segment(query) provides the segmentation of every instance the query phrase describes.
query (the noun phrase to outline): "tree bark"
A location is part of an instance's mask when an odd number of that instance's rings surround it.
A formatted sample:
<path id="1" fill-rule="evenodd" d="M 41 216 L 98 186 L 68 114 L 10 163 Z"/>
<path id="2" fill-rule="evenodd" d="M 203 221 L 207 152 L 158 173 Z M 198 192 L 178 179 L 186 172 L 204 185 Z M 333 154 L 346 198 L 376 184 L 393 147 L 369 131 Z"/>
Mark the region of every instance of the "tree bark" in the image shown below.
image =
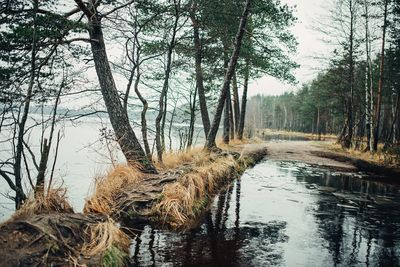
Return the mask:
<path id="1" fill-rule="evenodd" d="M 249 80 L 250 64 L 250 60 L 248 57 L 246 60 L 244 83 L 243 87 L 242 100 L 240 112 L 240 116 L 238 132 L 238 138 L 239 140 L 243 140 L 244 127 L 245 123 L 246 112 L 247 98 L 248 84 Z"/>
<path id="2" fill-rule="evenodd" d="M 374 134 L 373 147 L 373 151 L 377 151 L 378 147 L 379 139 L 379 133 L 381 114 L 380 116 L 381 111 L 382 93 L 384 78 L 384 70 L 385 44 L 386 36 L 387 20 L 388 0 L 384 0 L 384 20 L 382 38 L 381 52 L 380 67 L 380 75 L 379 79 L 377 97 L 377 101 L 375 113 L 375 123 Z"/>
<path id="3" fill-rule="evenodd" d="M 144 146 L 146 155 L 150 162 L 152 160 L 152 156 L 149 145 L 147 131 L 147 124 L 146 115 L 148 108 L 148 103 L 146 99 L 142 96 L 139 90 L 139 85 L 141 74 L 139 68 L 139 64 L 136 69 L 137 76 L 135 81 L 134 88 L 136 94 L 142 103 L 143 106 L 141 114 L 141 132 Z"/>
<path id="4" fill-rule="evenodd" d="M 229 144 L 230 138 L 230 127 L 231 129 L 230 120 L 230 90 L 228 87 L 228 92 L 226 96 L 225 103 L 224 111 L 223 130 L 223 143 L 225 144 Z M 225 73 L 228 69 L 229 60 L 228 51 L 228 44 L 226 40 L 226 39 L 223 40 L 224 60 L 224 67 Z"/>
<path id="5" fill-rule="evenodd" d="M 346 148 L 350 148 L 352 144 L 353 135 L 354 121 L 353 110 L 354 102 L 353 104 L 354 92 L 354 27 L 355 13 L 353 4 L 355 4 L 353 0 L 349 0 L 350 23 L 350 28 L 349 41 L 350 45 L 349 50 L 349 81 L 350 91 L 348 107 L 347 112 L 347 132 L 344 137 L 342 144 L 342 146 Z"/>
<path id="6" fill-rule="evenodd" d="M 196 105 L 197 91 L 199 90 L 194 90 L 193 102 L 191 103 L 190 104 L 190 123 L 188 136 L 187 149 L 190 149 L 192 145 L 193 141 L 194 131 L 195 122 L 196 118 L 196 112 L 195 114 L 196 109 Z"/>
<path id="7" fill-rule="evenodd" d="M 234 118 L 233 107 L 231 99 L 231 95 L 232 94 L 228 93 L 229 103 L 229 118 L 230 130 L 229 128 L 230 136 L 230 140 L 234 140 L 235 136 L 235 131 Z"/>
<path id="8" fill-rule="evenodd" d="M 80 8 L 84 11 L 89 21 L 89 35 L 91 40 L 91 48 L 102 95 L 106 106 L 111 123 L 122 151 L 128 162 L 130 164 L 138 167 L 141 171 L 149 173 L 156 173 L 156 169 L 152 163 L 147 157 L 136 136 L 131 126 L 127 115 L 121 103 L 112 72 L 109 63 L 102 31 L 101 21 L 99 15 L 95 9 L 92 11 L 81 1 L 75 0 Z"/>
<path id="9" fill-rule="evenodd" d="M 215 114 L 213 122 L 206 140 L 205 149 L 212 150 L 216 148 L 216 137 L 220 123 L 223 109 L 226 97 L 229 92 L 229 86 L 234 73 L 240 50 L 247 22 L 251 4 L 251 0 L 246 0 L 245 7 L 240 21 L 239 28 L 237 34 L 235 38 L 233 54 L 232 55 L 229 63 L 228 68 L 225 74 L 224 81 L 218 102 L 217 108 Z"/>
<path id="10" fill-rule="evenodd" d="M 196 8 L 195 4 L 193 4 L 190 15 L 190 18 L 192 22 L 193 31 L 193 35 L 195 54 L 195 66 L 196 80 L 196 84 L 199 100 L 200 109 L 205 136 L 206 138 L 210 129 L 210 120 L 208 112 L 207 103 L 206 99 L 203 79 L 202 62 L 202 48 L 199 31 L 199 24 L 195 16 L 195 12 Z"/>
<path id="11" fill-rule="evenodd" d="M 22 205 L 26 198 L 26 197 L 23 191 L 22 182 L 22 178 L 21 167 L 23 148 L 25 128 L 26 122 L 27 122 L 31 99 L 33 95 L 33 89 L 36 71 L 36 48 L 37 42 L 36 38 L 37 24 L 37 14 L 39 6 L 38 0 L 33 0 L 33 23 L 32 46 L 31 50 L 30 71 L 30 77 L 27 91 L 24 106 L 21 120 L 18 125 L 18 131 L 16 148 L 15 155 L 15 160 L 13 168 L 14 169 L 15 185 L 16 189 L 15 204 L 16 209 L 19 209 Z"/>
<path id="12" fill-rule="evenodd" d="M 232 85 L 232 89 L 233 97 L 232 102 L 233 100 L 234 117 L 234 121 L 235 131 L 236 136 L 238 136 L 239 129 L 240 113 L 239 95 L 238 92 L 237 80 L 236 73 L 233 76 Z"/>
<path id="13" fill-rule="evenodd" d="M 162 157 L 165 150 L 164 133 L 163 129 L 164 129 L 165 120 L 166 112 L 166 102 L 170 76 L 171 72 L 172 60 L 172 55 L 175 45 L 176 33 L 178 25 L 179 17 L 179 10 L 180 0 L 176 1 L 174 1 L 175 11 L 175 19 L 172 31 L 172 37 L 168 46 L 167 57 L 167 63 L 165 71 L 165 75 L 163 87 L 160 95 L 159 102 L 159 112 L 156 118 L 156 141 L 157 157 L 159 162 L 163 161 Z M 162 119 L 164 121 L 161 125 Z"/>
<path id="14" fill-rule="evenodd" d="M 228 93 L 225 100 L 224 114 L 223 129 L 223 140 L 224 144 L 229 144 L 230 138 L 230 96 L 229 98 L 230 93 Z"/>
<path id="15" fill-rule="evenodd" d="M 373 103 L 372 99 L 373 91 L 372 72 L 371 49 L 370 45 L 369 22 L 369 12 L 367 0 L 364 0 L 365 24 L 365 38 L 366 52 L 365 87 L 365 98 L 366 103 L 365 108 L 366 130 L 367 134 L 367 143 L 366 150 L 373 150 L 373 145 L 372 139 L 373 133 L 372 117 Z"/>

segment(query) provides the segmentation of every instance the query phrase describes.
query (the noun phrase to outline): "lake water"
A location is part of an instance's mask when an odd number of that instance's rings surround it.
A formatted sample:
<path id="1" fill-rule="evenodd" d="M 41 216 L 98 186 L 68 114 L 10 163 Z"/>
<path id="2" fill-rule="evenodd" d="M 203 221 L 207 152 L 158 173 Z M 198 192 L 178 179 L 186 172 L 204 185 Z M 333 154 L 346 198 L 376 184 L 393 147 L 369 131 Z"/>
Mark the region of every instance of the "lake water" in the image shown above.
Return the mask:
<path id="1" fill-rule="evenodd" d="M 66 122 L 62 127 L 63 137 L 60 143 L 59 151 L 55 173 L 55 181 L 56 186 L 62 186 L 67 188 L 67 195 L 76 212 L 82 211 L 85 199 L 92 189 L 95 177 L 103 174 L 112 167 L 110 156 L 106 144 L 101 141 L 101 133 L 100 129 L 110 126 L 107 119 L 91 118 L 86 118 L 77 123 Z M 0 177 L 0 222 L 10 217 L 14 210 L 14 203 L 8 198 L 4 196 L 8 194 L 14 197 L 14 192 L 9 189 L 8 185 L 2 177 Z M 40 129 L 36 128 L 32 133 L 30 137 L 30 142 L 34 151 L 39 151 L 40 141 Z M 184 128 L 186 125 L 174 125 L 172 133 L 172 148 L 175 149 L 179 147 L 178 129 Z M 7 159 L 11 154 L 9 144 L 0 144 L 0 156 Z M 195 144 L 200 144 L 204 141 L 201 126 L 195 129 Z M 124 156 L 115 148 L 112 157 L 118 162 L 124 162 Z M 25 192 L 29 192 L 30 188 L 29 183 L 24 179 Z M 49 165 L 51 168 L 54 153 L 49 156 Z M 6 140 L 5 133 L 0 133 L 0 140 Z M 135 129 L 136 133 L 140 136 L 140 129 Z M 150 134 L 150 146 L 154 142 Z M 169 140 L 167 136 L 166 144 L 169 149 Z M 33 175 L 37 174 L 34 170 Z"/>
<path id="2" fill-rule="evenodd" d="M 357 174 L 344 174 L 314 168 L 301 163 L 270 161 L 265 161 L 246 171 L 241 178 L 235 181 L 215 199 L 211 209 L 205 216 L 199 227 L 184 233 L 155 229 L 147 225 L 138 232 L 131 247 L 132 266 L 400 266 L 400 187 L 360 179 Z"/>

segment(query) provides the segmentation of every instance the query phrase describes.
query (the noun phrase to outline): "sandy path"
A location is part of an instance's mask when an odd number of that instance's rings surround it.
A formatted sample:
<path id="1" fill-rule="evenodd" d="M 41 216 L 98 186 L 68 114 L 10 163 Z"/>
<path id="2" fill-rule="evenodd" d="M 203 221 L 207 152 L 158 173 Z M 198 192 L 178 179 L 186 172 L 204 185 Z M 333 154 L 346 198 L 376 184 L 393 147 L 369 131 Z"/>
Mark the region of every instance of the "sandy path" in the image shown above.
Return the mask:
<path id="1" fill-rule="evenodd" d="M 341 170 L 354 171 L 358 169 L 350 163 L 337 161 L 333 159 L 317 156 L 318 152 L 327 152 L 327 150 L 320 145 L 324 142 L 300 141 L 283 141 L 281 142 L 272 142 L 266 144 L 268 154 L 267 157 L 268 159 L 277 160 L 298 161 L 313 165 L 331 168 Z"/>

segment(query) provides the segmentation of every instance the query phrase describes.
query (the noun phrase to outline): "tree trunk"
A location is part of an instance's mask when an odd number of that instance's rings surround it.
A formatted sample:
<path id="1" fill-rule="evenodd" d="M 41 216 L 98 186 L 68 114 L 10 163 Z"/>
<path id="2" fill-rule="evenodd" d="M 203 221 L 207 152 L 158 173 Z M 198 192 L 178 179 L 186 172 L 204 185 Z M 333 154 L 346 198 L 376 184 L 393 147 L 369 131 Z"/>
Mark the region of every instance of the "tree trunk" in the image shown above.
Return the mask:
<path id="1" fill-rule="evenodd" d="M 240 112 L 240 117 L 238 131 L 238 138 L 239 140 L 243 140 L 244 127 L 245 123 L 246 112 L 247 98 L 248 85 L 250 68 L 250 60 L 248 59 L 246 59 L 245 73 L 242 97 L 242 100 Z M 275 122 L 274 117 L 273 120 Z"/>
<path id="2" fill-rule="evenodd" d="M 152 159 L 152 154 L 150 150 L 148 139 L 147 130 L 147 124 L 146 115 L 148 108 L 148 103 L 146 99 L 142 96 L 139 90 L 139 85 L 141 74 L 139 68 L 139 66 L 137 66 L 136 71 L 137 74 L 134 86 L 134 89 L 136 94 L 142 103 L 143 106 L 141 114 L 141 132 L 144 146 L 146 155 L 150 162 Z"/>
<path id="3" fill-rule="evenodd" d="M 26 197 L 23 191 L 22 182 L 21 164 L 22 160 L 23 147 L 25 128 L 26 122 L 27 122 L 31 99 L 33 95 L 33 89 L 36 71 L 36 46 L 37 42 L 36 37 L 37 23 L 37 13 L 39 6 L 38 0 L 33 0 L 33 23 L 32 46 L 31 50 L 30 71 L 30 78 L 26 95 L 22 116 L 21 120 L 18 125 L 18 131 L 16 149 L 15 153 L 14 172 L 16 192 L 15 201 L 15 205 L 16 209 L 19 209 L 23 203 L 25 201 Z"/>
<path id="4" fill-rule="evenodd" d="M 190 123 L 188 136 L 187 149 L 190 149 L 192 145 L 193 141 L 194 131 L 195 122 L 196 118 L 196 112 L 195 114 L 196 108 L 196 102 L 197 94 L 197 90 L 194 90 L 193 102 L 191 103 L 190 104 Z"/>
<path id="5" fill-rule="evenodd" d="M 228 87 L 228 92 L 226 96 L 224 111 L 223 131 L 223 140 L 224 144 L 229 144 L 230 138 L 230 127 L 231 129 L 230 120 L 230 90 Z M 227 42 L 223 39 L 224 53 L 224 65 L 225 73 L 228 69 L 229 60 L 228 51 L 228 46 Z"/>
<path id="6" fill-rule="evenodd" d="M 172 31 L 172 37 L 168 46 L 167 57 L 167 63 L 165 71 L 165 75 L 163 87 L 160 95 L 159 104 L 159 112 L 156 118 L 156 145 L 158 161 L 162 163 L 162 156 L 165 149 L 164 135 L 163 131 L 165 122 L 163 122 L 161 126 L 162 119 L 165 121 L 166 111 L 166 105 L 167 93 L 169 85 L 169 80 L 171 72 L 172 60 L 172 55 L 175 45 L 176 34 L 178 25 L 179 17 L 179 9 L 178 5 L 180 5 L 180 1 L 174 1 L 175 9 L 175 19 Z"/>
<path id="7" fill-rule="evenodd" d="M 209 150 L 215 149 L 216 145 L 215 141 L 219 126 L 220 125 L 221 117 L 226 97 L 229 92 L 229 86 L 234 73 L 240 50 L 243 38 L 245 31 L 247 21 L 250 10 L 251 0 L 246 0 L 245 7 L 240 21 L 239 28 L 237 34 L 235 38 L 233 54 L 232 55 L 224 79 L 223 87 L 222 88 L 219 99 L 213 122 L 206 140 L 205 148 Z"/>
<path id="8" fill-rule="evenodd" d="M 127 115 L 121 103 L 108 60 L 102 29 L 101 22 L 97 15 L 88 16 L 89 22 L 89 34 L 92 41 L 91 46 L 95 67 L 104 101 L 108 112 L 108 114 L 118 142 L 124 155 L 129 163 L 135 166 L 139 165 L 139 169 L 144 172 L 151 173 L 156 173 L 156 170 L 151 161 L 147 157 L 136 136 L 131 126 Z"/>
<path id="9" fill-rule="evenodd" d="M 366 150 L 372 150 L 372 138 L 373 134 L 372 117 L 373 104 L 372 97 L 373 90 L 372 73 L 371 49 L 370 45 L 369 22 L 369 13 L 367 0 L 364 0 L 365 16 L 365 36 L 366 52 L 365 87 L 365 98 L 366 103 L 365 108 L 366 130 L 367 134 L 367 141 Z"/>
<path id="10" fill-rule="evenodd" d="M 400 107 L 400 90 L 397 94 L 396 102 L 395 107 L 393 111 L 393 116 L 389 134 L 386 142 L 386 146 L 387 146 L 391 143 L 393 144 L 395 143 L 396 129 L 396 123 L 398 114 L 400 110 L 399 105 Z"/>
<path id="11" fill-rule="evenodd" d="M 239 98 L 237 81 L 236 72 L 233 77 L 232 84 L 233 100 L 234 118 L 235 133 L 238 137 L 239 128 L 240 114 Z"/>
<path id="12" fill-rule="evenodd" d="M 232 104 L 231 97 L 230 93 L 228 93 L 229 103 L 229 118 L 230 130 L 229 128 L 230 136 L 230 140 L 233 140 L 235 137 L 235 131 L 234 126 L 235 128 L 234 121 L 234 117 Z"/>
<path id="13" fill-rule="evenodd" d="M 230 109 L 230 99 L 229 95 L 231 95 L 228 93 L 225 100 L 224 114 L 223 129 L 223 140 L 224 144 L 229 144 L 230 138 L 230 111 L 229 113 Z"/>
<path id="14" fill-rule="evenodd" d="M 388 0 L 384 0 L 384 22 L 383 27 L 382 42 L 381 49 L 380 70 L 380 75 L 379 79 L 377 97 L 377 101 L 375 113 L 375 122 L 373 146 L 373 151 L 377 151 L 378 147 L 379 139 L 379 131 L 381 115 L 380 116 L 381 111 L 382 93 L 383 84 L 384 78 L 384 68 L 385 46 L 386 32 L 387 22 L 387 18 Z"/>
<path id="15" fill-rule="evenodd" d="M 199 32 L 199 24 L 195 16 L 195 10 L 196 8 L 194 4 L 191 11 L 190 16 L 192 22 L 193 30 L 193 34 L 195 53 L 195 62 L 196 84 L 199 99 L 200 109 L 203 125 L 205 136 L 206 138 L 210 129 L 210 122 L 207 105 L 204 86 L 203 82 L 202 59 L 202 49 L 200 37 Z"/>
<path id="16" fill-rule="evenodd" d="M 350 44 L 349 53 L 349 81 L 350 91 L 348 107 L 347 112 L 347 132 L 344 137 L 342 144 L 342 146 L 346 148 L 350 148 L 352 144 L 353 134 L 354 122 L 353 109 L 354 105 L 353 101 L 354 91 L 354 25 L 355 15 L 354 10 L 353 1 L 349 1 L 350 21 L 350 31 L 349 40 Z"/>

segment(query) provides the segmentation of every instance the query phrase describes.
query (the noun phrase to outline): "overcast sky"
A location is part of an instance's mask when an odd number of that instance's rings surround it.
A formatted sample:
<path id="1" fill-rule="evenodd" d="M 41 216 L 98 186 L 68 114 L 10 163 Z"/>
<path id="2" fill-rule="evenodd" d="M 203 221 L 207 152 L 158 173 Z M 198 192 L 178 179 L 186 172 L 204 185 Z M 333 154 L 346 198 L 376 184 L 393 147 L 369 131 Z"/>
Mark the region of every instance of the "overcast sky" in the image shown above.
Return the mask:
<path id="1" fill-rule="evenodd" d="M 323 5 L 325 1 L 321 0 L 281 0 L 282 2 L 287 4 L 290 6 L 296 6 L 296 10 L 295 15 L 298 19 L 297 24 L 291 29 L 297 38 L 299 44 L 298 49 L 298 53 L 295 58 L 296 62 L 301 66 L 295 73 L 299 83 L 297 86 L 288 85 L 268 76 L 263 77 L 253 82 L 249 86 L 249 95 L 255 95 L 259 94 L 270 95 L 277 95 L 287 91 L 295 90 L 297 88 L 314 77 L 318 71 L 322 66 L 322 62 L 315 58 L 328 53 L 328 47 L 321 39 L 322 37 L 320 33 L 312 29 L 314 24 L 322 17 L 327 14 L 326 7 L 324 9 Z"/>

